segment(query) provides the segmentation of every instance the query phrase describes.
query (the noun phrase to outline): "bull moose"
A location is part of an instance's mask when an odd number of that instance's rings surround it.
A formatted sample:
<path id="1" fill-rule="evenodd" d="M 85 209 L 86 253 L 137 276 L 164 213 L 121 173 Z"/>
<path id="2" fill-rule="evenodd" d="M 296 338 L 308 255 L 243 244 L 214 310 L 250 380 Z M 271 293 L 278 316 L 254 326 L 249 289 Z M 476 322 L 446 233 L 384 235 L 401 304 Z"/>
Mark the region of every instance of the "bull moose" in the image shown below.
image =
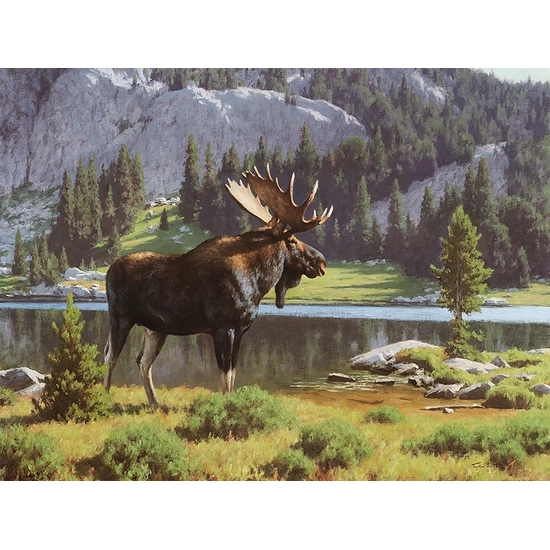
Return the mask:
<path id="1" fill-rule="evenodd" d="M 315 196 L 317 184 L 301 206 L 295 204 L 293 197 L 294 173 L 285 192 L 279 185 L 278 178 L 273 179 L 267 164 L 265 179 L 254 167 L 254 173 L 247 171 L 241 175 L 247 185 L 227 179 L 226 189 L 242 208 L 265 224 L 262 228 L 238 235 L 211 238 L 187 253 L 170 255 L 148 252 L 138 252 L 121 257 L 112 264 L 107 273 L 106 285 L 110 319 L 110 331 L 105 350 L 105 360 L 108 366 L 104 387 L 109 390 L 114 366 L 133 325 L 141 325 L 146 329 L 143 344 L 137 359 L 138 368 L 150 406 L 156 408 L 158 403 L 152 379 L 152 366 L 168 335 L 210 334 L 213 338 L 216 358 L 221 374 L 223 392 L 231 392 L 234 386 L 237 358 L 242 338 L 257 316 L 260 302 L 269 290 L 275 286 L 277 308 L 284 306 L 287 289 L 297 287 L 303 274 L 311 279 L 326 273 L 326 260 L 320 252 L 297 239 L 294 234 L 307 231 L 326 222 L 332 212 L 332 207 L 306 221 L 305 212 Z"/>

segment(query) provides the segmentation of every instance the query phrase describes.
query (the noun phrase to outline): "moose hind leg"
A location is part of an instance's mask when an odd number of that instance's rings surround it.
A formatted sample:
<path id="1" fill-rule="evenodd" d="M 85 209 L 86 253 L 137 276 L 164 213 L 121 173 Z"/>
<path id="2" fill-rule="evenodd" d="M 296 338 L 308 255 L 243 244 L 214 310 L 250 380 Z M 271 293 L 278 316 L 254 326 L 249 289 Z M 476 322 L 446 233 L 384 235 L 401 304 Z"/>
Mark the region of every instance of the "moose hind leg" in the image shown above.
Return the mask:
<path id="1" fill-rule="evenodd" d="M 137 362 L 142 382 L 148 399 L 149 405 L 153 408 L 158 408 L 158 401 L 152 379 L 152 366 L 154 361 L 160 352 L 165 342 L 167 335 L 155 332 L 149 329 L 145 328 L 145 335 L 142 348 L 137 358 Z"/>
<path id="2" fill-rule="evenodd" d="M 112 322 L 107 342 L 104 351 L 104 358 L 105 362 L 108 366 L 108 369 L 104 379 L 104 385 L 107 391 L 110 390 L 112 374 L 118 358 L 123 348 L 129 332 L 133 325 L 130 323 L 122 323 Z"/>

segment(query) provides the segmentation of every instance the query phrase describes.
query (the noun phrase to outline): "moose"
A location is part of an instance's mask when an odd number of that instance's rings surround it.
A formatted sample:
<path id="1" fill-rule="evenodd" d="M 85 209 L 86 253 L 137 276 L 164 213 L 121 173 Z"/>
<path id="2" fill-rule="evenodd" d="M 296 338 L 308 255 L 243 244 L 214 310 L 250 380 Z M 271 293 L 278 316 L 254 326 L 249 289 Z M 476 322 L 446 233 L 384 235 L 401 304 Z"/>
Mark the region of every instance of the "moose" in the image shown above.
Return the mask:
<path id="1" fill-rule="evenodd" d="M 138 252 L 121 257 L 110 266 L 105 279 L 110 320 L 110 331 L 105 349 L 105 358 L 108 368 L 104 383 L 109 392 L 114 367 L 131 329 L 136 324 L 145 328 L 143 345 L 137 359 L 140 375 L 150 406 L 157 409 L 158 402 L 152 378 L 152 366 L 168 335 L 210 334 L 213 338 L 216 360 L 220 370 L 223 393 L 233 391 L 237 359 L 242 338 L 257 317 L 260 301 L 275 286 L 276 307 L 283 308 L 287 290 L 298 285 L 303 275 L 311 279 L 326 273 L 326 260 L 320 252 L 296 238 L 294 234 L 308 231 L 327 221 L 332 213 L 332 207 L 306 221 L 305 214 L 317 191 L 318 182 L 302 205 L 295 204 L 293 197 L 294 173 L 285 192 L 279 185 L 278 178 L 273 179 L 267 164 L 265 179 L 256 168 L 241 175 L 246 184 L 228 179 L 227 190 L 240 207 L 266 225 L 237 236 L 212 237 L 185 254 L 162 254 L 150 252 Z"/>

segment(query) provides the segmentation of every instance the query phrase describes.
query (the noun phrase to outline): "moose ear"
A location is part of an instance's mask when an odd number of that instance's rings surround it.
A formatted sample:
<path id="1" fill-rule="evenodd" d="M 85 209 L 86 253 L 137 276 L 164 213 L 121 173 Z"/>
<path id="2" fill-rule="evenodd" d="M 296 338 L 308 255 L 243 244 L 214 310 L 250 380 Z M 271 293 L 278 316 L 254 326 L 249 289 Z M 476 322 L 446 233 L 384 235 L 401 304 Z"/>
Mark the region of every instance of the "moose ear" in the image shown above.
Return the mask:
<path id="1" fill-rule="evenodd" d="M 292 270 L 284 270 L 280 280 L 278 282 L 275 287 L 276 297 L 276 306 L 280 309 L 284 307 L 285 303 L 286 292 L 290 288 L 294 288 L 300 284 L 301 280 L 302 273 Z"/>

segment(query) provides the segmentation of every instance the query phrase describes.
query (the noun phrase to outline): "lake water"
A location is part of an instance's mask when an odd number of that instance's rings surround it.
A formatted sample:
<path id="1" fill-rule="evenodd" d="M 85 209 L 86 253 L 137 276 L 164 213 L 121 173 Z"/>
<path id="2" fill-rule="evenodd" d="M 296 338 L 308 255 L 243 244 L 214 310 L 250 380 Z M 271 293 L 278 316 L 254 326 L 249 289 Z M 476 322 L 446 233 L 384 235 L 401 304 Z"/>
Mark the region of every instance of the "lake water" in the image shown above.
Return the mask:
<path id="1" fill-rule="evenodd" d="M 243 339 L 237 370 L 237 386 L 256 384 L 271 391 L 291 386 L 322 384 L 329 372 L 349 372 L 348 359 L 378 346 L 406 339 L 416 339 L 438 345 L 448 341 L 450 313 L 438 307 L 394 306 L 388 307 L 362 306 L 287 306 L 281 311 L 270 305 L 262 305 L 259 317 Z M 27 366 L 41 372 L 49 372 L 48 354 L 59 344 L 51 327 L 53 321 L 61 325 L 65 303 L 35 303 L 14 302 L 0 304 L 0 368 Z M 550 347 L 550 307 L 492 307 L 470 317 L 472 328 L 484 331 L 483 348 L 497 352 L 513 347 L 524 349 Z M 220 383 L 211 337 L 204 335 L 185 337 L 169 337 L 153 368 L 153 379 L 157 387 L 202 386 L 218 391 Z M 97 345 L 102 352 L 108 334 L 108 315 L 106 302 L 77 302 L 85 321 L 84 340 Z M 113 385 L 140 384 L 135 359 L 141 347 L 143 329 L 134 326 L 114 371 Z"/>

